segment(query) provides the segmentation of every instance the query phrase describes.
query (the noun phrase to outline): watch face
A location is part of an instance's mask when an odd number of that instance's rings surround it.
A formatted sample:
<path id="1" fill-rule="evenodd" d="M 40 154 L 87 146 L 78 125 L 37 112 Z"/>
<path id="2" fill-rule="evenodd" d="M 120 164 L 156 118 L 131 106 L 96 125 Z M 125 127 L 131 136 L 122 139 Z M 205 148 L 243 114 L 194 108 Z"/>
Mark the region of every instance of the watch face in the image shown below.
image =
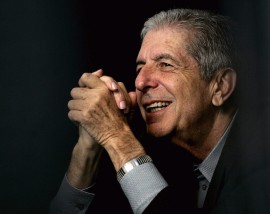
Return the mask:
<path id="1" fill-rule="evenodd" d="M 117 180 L 120 181 L 125 174 L 133 169 L 137 166 L 141 165 L 145 163 L 152 162 L 152 161 L 151 157 L 147 155 L 142 155 L 144 156 L 141 156 L 137 158 L 135 158 L 129 161 L 123 165 L 117 173 Z"/>
<path id="2" fill-rule="evenodd" d="M 130 171 L 135 167 L 139 165 L 140 165 L 136 159 L 134 159 L 124 164 L 123 168 L 122 166 L 124 172 L 126 173 Z"/>

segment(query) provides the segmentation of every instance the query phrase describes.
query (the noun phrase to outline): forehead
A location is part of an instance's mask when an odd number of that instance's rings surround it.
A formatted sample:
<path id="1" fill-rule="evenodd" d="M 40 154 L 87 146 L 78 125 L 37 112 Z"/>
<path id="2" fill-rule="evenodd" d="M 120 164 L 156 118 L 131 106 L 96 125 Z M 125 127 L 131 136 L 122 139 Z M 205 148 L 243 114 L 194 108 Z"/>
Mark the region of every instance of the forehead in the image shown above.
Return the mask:
<path id="1" fill-rule="evenodd" d="M 147 33 L 144 38 L 138 55 L 138 59 L 144 59 L 148 57 L 152 58 L 156 55 L 165 52 L 169 54 L 176 55 L 180 55 L 184 56 L 187 55 L 187 45 L 188 45 L 192 37 L 191 32 L 185 29 L 180 29 L 176 30 L 175 28 L 170 28 L 166 27 L 168 28 L 161 28 L 152 30 Z"/>

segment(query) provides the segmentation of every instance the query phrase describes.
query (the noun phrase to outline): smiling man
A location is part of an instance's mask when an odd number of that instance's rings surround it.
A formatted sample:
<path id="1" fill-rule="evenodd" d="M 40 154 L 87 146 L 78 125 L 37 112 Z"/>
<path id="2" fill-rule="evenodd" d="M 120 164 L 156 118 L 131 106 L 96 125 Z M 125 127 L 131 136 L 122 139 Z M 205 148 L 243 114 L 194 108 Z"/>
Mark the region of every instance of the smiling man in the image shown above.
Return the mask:
<path id="1" fill-rule="evenodd" d="M 135 81 L 136 91 L 127 93 L 123 84 L 115 81 L 109 77 L 103 76 L 101 71 L 83 74 L 79 81 L 79 87 L 74 88 L 71 93 L 73 99 L 69 102 L 69 118 L 80 124 L 80 134 L 78 142 L 73 150 L 71 162 L 69 168 L 58 193 L 51 204 L 51 213 L 85 213 L 95 196 L 94 191 L 96 174 L 102 150 L 107 152 L 115 168 L 118 180 L 124 193 L 127 198 L 134 213 L 228 213 L 235 213 L 239 206 L 228 206 L 228 195 L 235 203 L 237 185 L 234 177 L 241 178 L 232 174 L 237 156 L 241 161 L 241 152 L 233 149 L 238 147 L 233 135 L 236 122 L 237 107 L 232 98 L 235 89 L 237 77 L 234 62 L 234 49 L 228 21 L 225 17 L 204 11 L 184 9 L 175 9 L 161 12 L 146 21 L 141 33 L 143 39 L 137 59 L 137 76 Z M 194 188 L 195 183 L 189 182 L 188 172 L 182 167 L 183 163 L 171 163 L 167 168 L 174 168 L 176 174 L 180 174 L 185 182 L 177 189 L 167 181 L 157 168 L 155 163 L 135 136 L 130 127 L 123 109 L 127 111 L 138 106 L 145 122 L 148 134 L 157 139 L 166 137 L 168 144 L 174 144 L 179 150 L 183 149 L 193 156 L 192 167 L 187 168 L 198 177 L 198 189 Z M 120 206 L 117 213 L 122 213 Z"/>
<path id="2" fill-rule="evenodd" d="M 138 75 L 135 82 L 138 103 L 143 117 L 146 122 L 148 132 L 157 137 L 167 135 L 173 132 L 176 134 L 172 139 L 175 143 L 189 150 L 198 158 L 203 159 L 207 156 L 224 132 L 236 110 L 234 107 L 225 110 L 222 106 L 230 96 L 234 89 L 236 81 L 236 74 L 232 67 L 232 63 L 221 67 L 212 72 L 210 80 L 203 76 L 199 62 L 187 51 L 192 48 L 191 44 L 191 38 L 197 42 L 196 34 L 199 34 L 196 29 L 185 29 L 189 27 L 182 24 L 177 31 L 174 24 L 163 26 L 161 24 L 145 35 L 138 57 L 137 64 L 137 69 Z"/>

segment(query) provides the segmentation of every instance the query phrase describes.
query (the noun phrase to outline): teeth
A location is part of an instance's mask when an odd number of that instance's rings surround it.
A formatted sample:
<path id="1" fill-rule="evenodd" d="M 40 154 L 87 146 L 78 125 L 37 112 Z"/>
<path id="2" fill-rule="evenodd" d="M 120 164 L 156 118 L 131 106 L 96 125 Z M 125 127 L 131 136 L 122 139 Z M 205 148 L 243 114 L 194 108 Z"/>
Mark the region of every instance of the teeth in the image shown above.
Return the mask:
<path id="1" fill-rule="evenodd" d="M 162 109 L 170 104 L 170 102 L 156 102 L 151 104 L 147 106 L 146 105 L 146 110 L 150 112 L 154 112 L 158 111 Z"/>

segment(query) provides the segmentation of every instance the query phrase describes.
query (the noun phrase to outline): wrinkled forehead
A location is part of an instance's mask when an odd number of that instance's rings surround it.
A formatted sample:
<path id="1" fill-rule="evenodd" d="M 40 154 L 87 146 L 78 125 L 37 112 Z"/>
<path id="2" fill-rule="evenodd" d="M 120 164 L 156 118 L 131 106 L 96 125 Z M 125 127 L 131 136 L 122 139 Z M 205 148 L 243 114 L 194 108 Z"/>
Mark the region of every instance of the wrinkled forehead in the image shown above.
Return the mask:
<path id="1" fill-rule="evenodd" d="M 185 29 L 168 27 L 164 27 L 160 28 L 157 28 L 153 29 L 146 34 L 142 42 L 140 50 L 138 56 L 138 58 L 144 58 L 150 55 L 154 55 L 160 52 L 165 52 L 172 53 L 176 54 L 176 52 L 182 55 L 186 55 L 188 46 L 191 41 L 192 34 L 190 30 Z"/>

